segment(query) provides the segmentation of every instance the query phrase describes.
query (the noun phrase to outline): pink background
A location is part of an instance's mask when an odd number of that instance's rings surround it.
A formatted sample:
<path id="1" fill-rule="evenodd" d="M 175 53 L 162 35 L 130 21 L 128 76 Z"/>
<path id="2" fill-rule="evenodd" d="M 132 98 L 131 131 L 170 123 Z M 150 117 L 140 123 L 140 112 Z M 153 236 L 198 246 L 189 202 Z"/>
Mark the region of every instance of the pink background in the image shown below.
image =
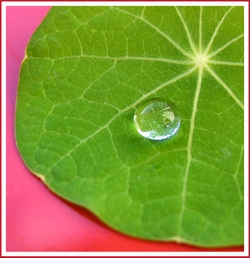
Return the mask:
<path id="1" fill-rule="evenodd" d="M 23 163 L 15 145 L 14 128 L 15 103 L 20 65 L 25 53 L 25 48 L 30 38 L 51 7 L 7 7 L 7 194 L 7 251 L 244 251 L 244 247 L 237 247 L 210 249 L 205 249 L 181 244 L 147 241 L 126 236 L 111 229 L 88 211 L 84 209 L 71 204 L 59 198 L 50 192 L 42 182 L 30 173 Z"/>

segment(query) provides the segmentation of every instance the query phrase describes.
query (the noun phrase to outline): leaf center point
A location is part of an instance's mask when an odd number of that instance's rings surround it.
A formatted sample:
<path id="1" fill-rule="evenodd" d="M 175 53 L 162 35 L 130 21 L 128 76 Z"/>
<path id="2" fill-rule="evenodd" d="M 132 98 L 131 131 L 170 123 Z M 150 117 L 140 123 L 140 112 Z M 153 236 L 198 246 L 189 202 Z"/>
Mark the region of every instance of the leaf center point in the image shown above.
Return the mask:
<path id="1" fill-rule="evenodd" d="M 195 64 L 198 68 L 205 68 L 207 66 L 208 58 L 205 54 L 201 53 L 199 53 L 195 56 L 194 60 Z"/>

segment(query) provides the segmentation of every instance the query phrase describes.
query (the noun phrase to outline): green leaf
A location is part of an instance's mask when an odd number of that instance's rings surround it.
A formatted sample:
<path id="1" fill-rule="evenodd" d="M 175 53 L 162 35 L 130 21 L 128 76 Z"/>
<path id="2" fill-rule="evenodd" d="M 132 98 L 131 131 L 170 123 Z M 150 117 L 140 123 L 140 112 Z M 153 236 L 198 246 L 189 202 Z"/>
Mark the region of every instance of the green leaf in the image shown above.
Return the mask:
<path id="1" fill-rule="evenodd" d="M 30 170 L 44 181 L 51 190 L 66 199 L 89 209 L 113 228 L 130 235 L 147 239 L 183 242 L 203 246 L 223 246 L 243 244 L 243 155 L 243 117 L 244 111 L 243 50 L 243 7 L 139 7 L 53 7 L 31 39 L 21 69 L 17 100 L 16 121 L 16 138 L 18 147 L 24 161 Z M 156 141 L 144 138 L 137 132 L 133 120 L 136 105 L 151 98 L 162 98 L 170 100 L 177 107 L 181 120 L 180 130 L 168 140 Z"/>

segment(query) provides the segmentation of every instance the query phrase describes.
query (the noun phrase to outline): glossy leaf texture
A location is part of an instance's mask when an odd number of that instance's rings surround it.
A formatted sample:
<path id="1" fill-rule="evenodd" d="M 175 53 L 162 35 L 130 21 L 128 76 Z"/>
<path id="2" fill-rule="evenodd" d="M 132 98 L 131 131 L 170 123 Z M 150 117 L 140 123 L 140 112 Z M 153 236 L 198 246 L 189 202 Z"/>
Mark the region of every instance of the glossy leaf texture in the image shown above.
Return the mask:
<path id="1" fill-rule="evenodd" d="M 86 207 L 114 229 L 132 236 L 146 239 L 183 242 L 201 246 L 223 246 L 243 244 L 244 227 L 243 222 L 243 172 L 244 78 L 244 25 L 244 8 L 226 6 L 168 7 L 84 7 L 53 7 L 31 39 L 27 47 L 26 56 L 21 67 L 16 110 L 16 137 L 18 148 L 27 167 L 42 180 L 53 192 L 74 203 Z M 152 98 L 166 98 L 176 105 L 181 121 L 180 129 L 173 137 L 159 142 L 144 138 L 137 132 L 132 119 L 138 104 Z"/>

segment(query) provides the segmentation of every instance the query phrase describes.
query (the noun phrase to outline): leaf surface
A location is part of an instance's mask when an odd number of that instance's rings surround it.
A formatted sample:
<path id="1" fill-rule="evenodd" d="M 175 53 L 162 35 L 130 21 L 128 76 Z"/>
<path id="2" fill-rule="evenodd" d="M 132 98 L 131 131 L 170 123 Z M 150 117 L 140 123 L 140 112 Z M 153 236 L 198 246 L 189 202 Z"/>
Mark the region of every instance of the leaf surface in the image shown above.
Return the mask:
<path id="1" fill-rule="evenodd" d="M 31 39 L 21 69 L 17 100 L 16 121 L 16 137 L 18 148 L 25 163 L 32 172 L 41 178 L 52 191 L 70 201 L 88 208 L 110 226 L 129 235 L 147 239 L 183 242 L 203 246 L 223 246 L 243 244 L 243 169 L 244 84 L 243 77 L 243 32 L 243 7 L 78 7 L 53 7 Z M 181 119 L 181 125 L 177 134 L 168 140 L 154 141 L 142 137 L 135 129 L 133 118 L 136 106 L 145 100 L 156 97 L 170 100 L 177 106 Z"/>

